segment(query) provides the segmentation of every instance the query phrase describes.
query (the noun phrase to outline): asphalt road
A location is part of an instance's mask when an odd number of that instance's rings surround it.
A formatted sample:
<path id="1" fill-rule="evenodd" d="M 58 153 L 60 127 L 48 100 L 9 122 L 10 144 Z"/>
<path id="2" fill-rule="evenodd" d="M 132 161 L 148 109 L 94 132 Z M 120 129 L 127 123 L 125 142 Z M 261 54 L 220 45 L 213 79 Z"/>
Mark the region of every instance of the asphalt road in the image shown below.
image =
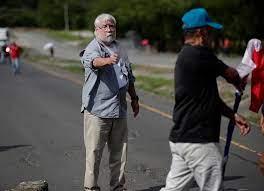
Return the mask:
<path id="1" fill-rule="evenodd" d="M 28 64 L 23 64 L 22 75 L 14 76 L 11 72 L 9 65 L 0 65 L 0 102 L 1 108 L 0 123 L 1 127 L 0 140 L 0 191 L 10 188 L 23 181 L 44 179 L 48 181 L 50 191 L 73 191 L 82 190 L 84 169 L 84 153 L 82 119 L 80 112 L 81 86 L 81 77 L 73 81 L 70 74 L 56 77 L 45 72 L 36 69 Z M 129 130 L 129 147 L 127 173 L 128 190 L 148 191 L 157 190 L 165 183 L 165 179 L 168 172 L 171 160 L 167 138 L 172 124 L 169 114 L 172 108 L 172 103 L 166 100 L 143 92 L 139 92 L 142 104 L 140 114 L 137 120 L 133 118 L 130 109 L 128 118 Z M 233 145 L 227 170 L 225 181 L 226 188 L 230 190 L 237 190 L 263 191 L 263 179 L 256 166 L 256 151 L 260 151 L 263 146 L 263 138 L 256 129 L 247 137 L 241 138 L 235 133 L 235 141 L 243 144 L 238 147 Z M 107 164 L 107 148 L 102 159 L 100 182 L 103 191 L 108 189 L 109 172 Z M 223 120 L 223 130 L 226 126 L 227 121 Z M 192 190 L 198 190 L 195 186 Z"/>
<path id="2" fill-rule="evenodd" d="M 84 169 L 84 154 L 82 120 L 82 116 L 80 113 L 80 105 L 81 85 L 62 79 L 51 76 L 46 73 L 36 70 L 30 65 L 25 64 L 22 69 L 22 74 L 18 76 L 12 75 L 9 65 L 0 65 L 0 96 L 1 114 L 0 119 L 1 123 L 0 144 L 0 191 L 10 188 L 23 181 L 44 179 L 48 181 L 50 190 L 53 191 L 61 190 L 65 191 L 82 190 Z M 158 183 L 157 178 L 162 185 L 167 169 L 162 167 L 169 165 L 169 154 L 167 138 L 169 128 L 162 129 L 160 126 L 170 126 L 170 120 L 165 119 L 165 123 L 162 121 L 163 117 L 147 111 L 138 118 L 142 120 L 129 119 L 129 142 L 131 146 L 129 150 L 129 160 L 130 164 L 127 169 L 128 179 L 128 184 L 135 188 L 142 189 L 146 186 L 154 186 Z M 107 157 L 104 157 L 102 164 L 102 171 L 100 180 L 103 190 L 107 190 L 108 186 L 107 180 L 108 176 Z M 162 146 L 161 157 L 156 157 L 156 149 Z M 150 135 L 148 131 L 152 131 Z"/>

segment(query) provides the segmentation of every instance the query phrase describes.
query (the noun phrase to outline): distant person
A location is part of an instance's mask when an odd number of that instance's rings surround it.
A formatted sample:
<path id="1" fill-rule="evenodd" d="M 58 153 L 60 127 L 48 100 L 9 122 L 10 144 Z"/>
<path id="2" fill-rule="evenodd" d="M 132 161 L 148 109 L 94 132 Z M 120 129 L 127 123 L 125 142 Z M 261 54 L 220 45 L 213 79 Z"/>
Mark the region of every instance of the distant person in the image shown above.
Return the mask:
<path id="1" fill-rule="evenodd" d="M 228 37 L 224 38 L 222 46 L 223 52 L 224 54 L 228 56 L 230 54 L 230 50 L 232 45 L 232 41 L 228 38 L 226 38 Z"/>
<path id="2" fill-rule="evenodd" d="M 86 165 L 84 185 L 86 191 L 91 190 L 101 190 L 97 182 L 99 173 L 99 168 L 103 150 L 107 142 L 109 153 L 110 181 L 110 191 L 121 191 L 125 190 L 125 169 L 127 158 L 127 136 L 128 132 L 127 127 L 127 112 L 126 93 L 128 92 L 131 98 L 131 105 L 134 113 L 134 117 L 138 116 L 139 108 L 138 98 L 134 86 L 134 77 L 132 73 L 130 62 L 124 49 L 116 39 L 116 20 L 112 15 L 106 14 L 101 14 L 94 20 L 95 32 L 94 30 L 95 38 L 88 45 L 85 50 L 80 53 L 82 63 L 85 69 L 85 79 L 82 94 L 82 105 L 81 112 L 84 112 L 84 140 L 86 151 Z"/>
<path id="3" fill-rule="evenodd" d="M 141 41 L 141 45 L 142 47 L 146 47 L 150 45 L 149 42 L 149 40 L 147 39 L 142 39 Z"/>
<path id="4" fill-rule="evenodd" d="M 9 50 L 10 58 L 11 56 L 12 67 L 15 75 L 19 73 L 20 73 L 21 61 L 20 56 L 21 52 L 21 48 L 14 42 L 12 43 L 8 46 Z"/>
<path id="5" fill-rule="evenodd" d="M 53 59 L 54 55 L 54 47 L 51 47 L 50 50 L 50 55 Z"/>
<path id="6" fill-rule="evenodd" d="M 220 150 L 219 139 L 220 135 L 221 115 L 233 120 L 242 135 L 246 135 L 250 130 L 248 124 L 244 118 L 236 113 L 223 102 L 219 96 L 216 78 L 221 76 L 234 85 L 240 90 L 242 81 L 235 69 L 230 67 L 217 58 L 210 47 L 210 35 L 213 30 L 221 29 L 222 25 L 212 21 L 209 17 L 207 11 L 203 8 L 197 8 L 186 12 L 182 18 L 184 34 L 184 45 L 178 57 L 175 67 L 175 104 L 173 112 L 173 119 L 174 125 L 171 130 L 169 140 L 170 147 L 172 155 L 172 161 L 169 173 L 168 173 L 165 187 L 161 191 L 176 191 L 188 190 L 194 178 L 201 191 L 217 191 L 222 190 L 222 172 L 223 158 Z"/>
<path id="7" fill-rule="evenodd" d="M 1 47 L 1 60 L 0 62 L 3 64 L 11 64 L 11 60 L 9 52 L 9 50 L 7 42 L 5 42 Z"/>
<path id="8" fill-rule="evenodd" d="M 3 44 L 2 46 L 1 44 L 0 51 L 0 63 L 3 64 L 4 63 L 5 55 L 5 51 L 6 47 L 4 46 L 6 44 Z"/>
<path id="9" fill-rule="evenodd" d="M 44 50 L 48 51 L 51 58 L 54 58 L 55 48 L 54 44 L 51 42 L 47 42 L 49 43 L 46 43 L 43 47 Z"/>

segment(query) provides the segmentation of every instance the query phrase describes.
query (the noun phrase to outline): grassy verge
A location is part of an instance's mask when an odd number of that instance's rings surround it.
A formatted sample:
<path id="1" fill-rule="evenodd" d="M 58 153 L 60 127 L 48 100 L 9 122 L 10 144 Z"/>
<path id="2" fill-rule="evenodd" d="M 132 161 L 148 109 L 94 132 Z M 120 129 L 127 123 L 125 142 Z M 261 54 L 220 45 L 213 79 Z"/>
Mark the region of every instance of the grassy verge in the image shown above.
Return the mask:
<path id="1" fill-rule="evenodd" d="M 66 70 L 73 73 L 81 74 L 83 73 L 83 69 L 80 62 L 79 61 L 71 60 L 66 60 L 55 58 L 51 58 L 48 56 L 44 55 L 40 55 L 36 54 L 36 55 L 29 54 L 30 50 L 26 49 L 25 48 L 23 55 L 24 59 L 34 64 L 39 64 L 44 65 L 50 67 L 54 67 Z"/>
<path id="2" fill-rule="evenodd" d="M 165 67 L 150 66 L 148 65 L 138 65 L 132 64 L 132 69 L 134 70 L 138 70 L 142 72 L 145 72 L 149 74 L 149 73 L 152 74 L 161 74 L 172 73 L 173 71 L 173 69 Z"/>
<path id="3" fill-rule="evenodd" d="M 68 71 L 73 73 L 82 74 L 84 72 L 83 68 L 79 65 L 80 66 L 76 65 L 67 65 L 62 68 Z"/>
<path id="4" fill-rule="evenodd" d="M 71 41 L 79 40 L 83 39 L 81 37 L 74 35 L 71 33 L 67 31 L 53 30 L 48 30 L 47 29 L 46 34 L 49 36 L 56 39 Z"/>
<path id="5" fill-rule="evenodd" d="M 259 124 L 260 118 L 260 114 L 255 113 L 251 112 L 247 112 L 244 116 L 246 117 L 246 119 L 252 123 L 257 124 Z"/>
<path id="6" fill-rule="evenodd" d="M 69 31 L 57 30 L 49 30 L 45 31 L 46 34 L 51 37 L 55 39 L 61 40 L 64 41 L 76 41 L 79 46 L 84 47 L 94 38 L 92 37 L 85 37 L 85 38 L 79 35 L 77 35 Z"/>
<path id="7" fill-rule="evenodd" d="M 157 77 L 148 76 L 144 76 L 138 75 L 140 76 L 136 76 L 136 87 L 137 87 L 144 90 L 158 95 L 173 99 L 173 85 L 174 84 L 173 80 L 166 79 Z"/>

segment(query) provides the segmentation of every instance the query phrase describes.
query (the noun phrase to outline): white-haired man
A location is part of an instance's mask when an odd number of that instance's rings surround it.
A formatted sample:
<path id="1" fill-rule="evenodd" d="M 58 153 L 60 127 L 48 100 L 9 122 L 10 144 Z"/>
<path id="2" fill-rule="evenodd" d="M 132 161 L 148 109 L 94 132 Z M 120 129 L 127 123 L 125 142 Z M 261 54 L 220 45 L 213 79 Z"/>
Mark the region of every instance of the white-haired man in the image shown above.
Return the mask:
<path id="1" fill-rule="evenodd" d="M 82 55 L 81 61 L 85 69 L 85 80 L 82 93 L 82 106 L 81 110 L 84 114 L 84 139 L 86 150 L 86 167 L 84 185 L 85 190 L 101 190 L 97 183 L 99 172 L 99 167 L 104 147 L 107 142 L 109 153 L 110 181 L 110 191 L 117 191 L 125 190 L 125 181 L 124 172 L 126 163 L 127 149 L 127 113 L 126 92 L 128 92 L 131 98 L 131 105 L 135 118 L 139 111 L 138 97 L 135 90 L 134 85 L 135 78 L 133 76 L 129 60 L 125 51 L 116 40 L 116 20 L 111 14 L 101 14 L 94 20 L 95 30 L 95 37 L 88 45 Z"/>

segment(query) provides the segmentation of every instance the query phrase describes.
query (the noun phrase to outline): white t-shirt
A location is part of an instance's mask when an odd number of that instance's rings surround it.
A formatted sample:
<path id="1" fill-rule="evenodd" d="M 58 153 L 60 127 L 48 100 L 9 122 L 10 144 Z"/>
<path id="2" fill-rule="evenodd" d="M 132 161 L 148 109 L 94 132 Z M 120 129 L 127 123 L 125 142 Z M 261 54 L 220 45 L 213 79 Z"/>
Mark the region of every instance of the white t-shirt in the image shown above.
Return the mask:
<path id="1" fill-rule="evenodd" d="M 122 68 L 124 64 L 122 61 L 122 57 L 121 59 L 120 57 L 118 63 L 113 65 L 115 71 L 119 86 L 119 88 L 121 88 L 127 85 L 128 81 L 127 77 L 126 77 L 122 71 Z M 118 52 L 117 48 L 116 46 L 112 46 L 110 47 L 106 47 L 110 54 L 113 54 Z"/>

